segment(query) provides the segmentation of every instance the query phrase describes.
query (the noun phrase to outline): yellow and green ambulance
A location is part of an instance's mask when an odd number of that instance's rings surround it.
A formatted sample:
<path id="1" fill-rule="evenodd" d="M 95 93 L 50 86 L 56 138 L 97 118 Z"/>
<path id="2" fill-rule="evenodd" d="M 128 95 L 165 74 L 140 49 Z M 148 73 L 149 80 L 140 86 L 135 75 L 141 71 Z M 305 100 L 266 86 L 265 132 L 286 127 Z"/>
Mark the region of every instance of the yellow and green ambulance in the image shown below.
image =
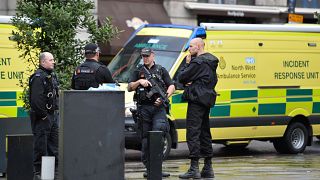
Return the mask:
<path id="1" fill-rule="evenodd" d="M 19 57 L 19 53 L 16 47 L 16 42 L 9 40 L 9 37 L 12 36 L 12 31 L 14 30 L 14 26 L 10 24 L 10 20 L 11 16 L 0 16 L 0 77 L 0 118 L 3 119 L 10 118 L 27 117 L 27 113 L 23 110 L 23 102 L 19 98 L 23 90 L 19 85 L 19 81 L 25 78 L 29 78 L 25 74 L 27 68 L 23 62 Z"/>
<path id="2" fill-rule="evenodd" d="M 0 16 L 0 175 L 6 172 L 6 136 L 9 134 L 31 134 L 31 129 L 27 112 L 23 109 L 23 102 L 20 98 L 23 88 L 19 86 L 20 82 L 24 79 L 28 78 L 28 75 L 26 73 L 28 68 L 25 64 L 23 60 L 19 57 L 20 53 L 16 46 L 16 42 L 12 41 L 9 39 L 12 35 L 12 32 L 15 28 L 11 23 L 12 16 Z"/>
<path id="3" fill-rule="evenodd" d="M 215 106 L 210 109 L 210 121 L 212 137 L 212 142 L 237 147 L 246 147 L 251 140 L 272 141 L 277 152 L 284 153 L 299 153 L 304 151 L 306 146 L 312 144 L 313 136 L 320 136 L 320 25 L 293 24 L 283 25 L 223 24 L 204 23 L 197 27 L 170 25 L 144 25 L 138 28 L 109 65 L 114 78 L 123 83 L 121 87 L 125 90 L 132 71 L 142 62 L 139 52 L 143 47 L 149 47 L 155 50 L 156 62 L 166 68 L 175 82 L 177 90 L 171 98 L 169 118 L 171 129 L 166 138 L 164 152 L 167 156 L 171 148 L 176 148 L 179 142 L 186 142 L 186 117 L 187 103 L 181 97 L 184 90 L 177 80 L 179 69 L 185 62 L 185 57 L 188 53 L 187 49 L 192 38 L 199 37 L 204 38 L 206 51 L 218 56 L 219 64 L 217 71 L 219 80 L 216 89 L 219 95 Z M 135 107 L 131 93 L 126 92 L 125 126 L 126 148 L 139 149 L 140 145 L 136 127 L 129 109 Z"/>

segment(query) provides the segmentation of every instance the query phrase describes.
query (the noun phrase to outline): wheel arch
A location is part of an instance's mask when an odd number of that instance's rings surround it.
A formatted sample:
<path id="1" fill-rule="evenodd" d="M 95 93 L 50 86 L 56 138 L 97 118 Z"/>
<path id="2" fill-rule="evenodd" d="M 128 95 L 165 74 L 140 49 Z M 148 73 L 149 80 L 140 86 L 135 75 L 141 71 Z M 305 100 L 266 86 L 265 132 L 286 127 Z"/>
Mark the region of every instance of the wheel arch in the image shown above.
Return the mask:
<path id="1" fill-rule="evenodd" d="M 297 115 L 291 118 L 290 122 L 289 122 L 286 130 L 287 132 L 288 127 L 292 124 L 296 122 L 299 122 L 303 124 L 307 129 L 308 136 L 308 140 L 307 145 L 310 146 L 312 144 L 313 130 L 309 120 L 308 117 L 305 116 L 301 114 L 300 114 L 298 115 Z"/>

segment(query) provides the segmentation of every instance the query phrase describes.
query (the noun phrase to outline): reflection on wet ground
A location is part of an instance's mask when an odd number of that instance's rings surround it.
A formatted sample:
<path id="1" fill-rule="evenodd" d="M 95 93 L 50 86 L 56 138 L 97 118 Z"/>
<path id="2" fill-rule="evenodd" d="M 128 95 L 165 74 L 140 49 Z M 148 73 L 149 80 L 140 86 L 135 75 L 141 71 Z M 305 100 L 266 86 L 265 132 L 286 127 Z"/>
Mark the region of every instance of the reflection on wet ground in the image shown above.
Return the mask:
<path id="1" fill-rule="evenodd" d="M 299 179 L 300 180 L 320 180 L 320 159 L 317 154 L 300 154 L 298 155 L 276 155 L 260 156 L 256 157 L 252 156 L 220 157 L 214 158 L 213 161 L 214 162 L 215 180 L 249 180 L 251 179 L 268 180 Z M 168 172 L 171 174 L 170 178 L 165 179 L 179 179 L 178 175 L 185 172 L 189 167 L 189 160 L 185 159 L 181 159 L 179 160 L 168 160 L 164 162 L 163 171 Z M 142 163 L 136 162 L 126 162 L 125 176 L 127 180 L 134 179 L 143 179 L 141 174 L 145 171 Z M 203 165 L 201 161 L 200 169 Z"/>
<path id="2" fill-rule="evenodd" d="M 257 141 L 253 141 L 247 148 L 241 150 L 225 148 L 223 145 L 213 144 L 214 150 L 213 166 L 216 176 L 215 180 L 295 180 L 320 180 L 320 141 L 314 138 L 313 146 L 308 146 L 303 154 L 293 155 L 288 155 L 278 154 L 273 147 L 271 143 Z M 163 165 L 163 171 L 171 173 L 171 177 L 165 179 L 172 180 L 180 179 L 177 177 L 189 169 L 188 151 L 186 143 L 180 143 L 177 150 L 172 150 L 170 154 L 170 160 L 166 160 Z M 125 174 L 125 180 L 132 180 L 143 179 L 144 166 L 140 161 L 140 151 L 128 150 L 130 151 L 126 151 Z M 201 161 L 200 168 L 203 166 L 203 161 Z M 5 178 L 0 178 L 0 180 L 5 180 Z"/>

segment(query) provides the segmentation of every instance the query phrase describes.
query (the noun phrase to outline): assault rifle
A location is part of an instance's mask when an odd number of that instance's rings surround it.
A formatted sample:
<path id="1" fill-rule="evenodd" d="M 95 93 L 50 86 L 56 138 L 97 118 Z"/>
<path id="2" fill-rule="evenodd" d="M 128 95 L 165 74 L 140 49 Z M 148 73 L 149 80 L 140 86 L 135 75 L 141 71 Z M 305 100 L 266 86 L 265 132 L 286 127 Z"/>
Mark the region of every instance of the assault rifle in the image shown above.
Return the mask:
<path id="1" fill-rule="evenodd" d="M 150 98 L 155 94 L 159 94 L 160 97 L 159 97 L 163 104 L 165 108 L 167 108 L 169 104 L 169 100 L 165 92 L 167 92 L 161 87 L 163 86 L 159 86 L 159 85 L 155 79 L 156 78 L 155 75 L 151 75 L 151 74 L 148 69 L 144 66 L 145 78 L 150 82 L 152 86 L 149 92 L 148 92 L 146 96 L 149 98 Z M 164 81 L 160 78 L 162 77 L 157 77 L 160 81 Z"/>

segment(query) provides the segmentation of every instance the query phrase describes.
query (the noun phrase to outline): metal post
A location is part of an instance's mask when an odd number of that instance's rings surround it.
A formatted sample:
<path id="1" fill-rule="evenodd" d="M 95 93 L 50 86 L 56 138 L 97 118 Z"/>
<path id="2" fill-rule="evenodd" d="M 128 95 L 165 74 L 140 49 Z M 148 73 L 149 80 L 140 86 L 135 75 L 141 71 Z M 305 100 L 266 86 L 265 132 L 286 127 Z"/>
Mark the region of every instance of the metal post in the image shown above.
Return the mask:
<path id="1" fill-rule="evenodd" d="M 161 131 L 149 131 L 148 134 L 148 144 L 149 152 L 148 157 L 149 155 L 148 168 L 148 175 L 147 179 L 150 180 L 161 180 L 162 178 L 162 169 L 163 149 L 163 132 Z"/>

